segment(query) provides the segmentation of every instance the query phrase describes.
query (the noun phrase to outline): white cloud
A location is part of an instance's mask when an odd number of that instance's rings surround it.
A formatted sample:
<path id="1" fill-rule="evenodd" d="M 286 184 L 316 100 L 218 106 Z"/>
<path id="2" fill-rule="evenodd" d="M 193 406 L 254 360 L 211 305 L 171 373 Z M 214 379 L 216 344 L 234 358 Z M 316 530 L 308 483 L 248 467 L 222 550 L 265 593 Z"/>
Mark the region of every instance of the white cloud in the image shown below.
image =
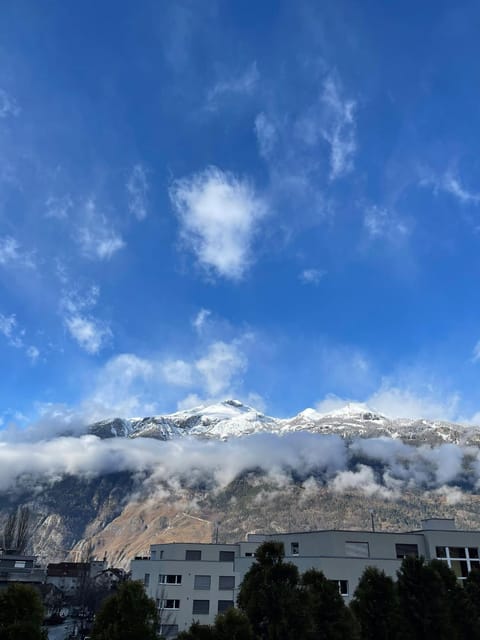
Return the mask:
<path id="1" fill-rule="evenodd" d="M 47 198 L 46 203 L 46 210 L 45 217 L 49 218 L 53 218 L 59 220 L 65 219 L 68 217 L 69 213 L 73 206 L 73 202 L 70 196 L 66 194 L 66 196 L 57 197 L 51 196 Z"/>
<path id="2" fill-rule="evenodd" d="M 91 309 L 96 306 L 100 292 L 98 286 L 92 286 L 87 291 L 82 294 L 77 290 L 73 289 L 63 294 L 60 304 L 60 310 L 64 324 L 71 337 L 77 342 L 80 347 L 90 354 L 96 354 L 104 348 L 111 340 L 113 334 L 107 323 L 94 317 L 91 313 Z"/>
<path id="3" fill-rule="evenodd" d="M 170 384 L 178 386 L 191 386 L 193 381 L 193 376 L 192 365 L 182 360 L 168 360 L 162 364 L 162 369 L 163 375 L 166 381 Z"/>
<path id="4" fill-rule="evenodd" d="M 9 345 L 20 349 L 23 345 L 23 332 L 18 329 L 17 321 L 15 315 L 11 315 L 7 316 L 0 314 L 0 332 L 8 341 Z"/>
<path id="5" fill-rule="evenodd" d="M 5 118 L 9 116 L 19 116 L 20 110 L 14 98 L 9 95 L 4 89 L 0 89 L 0 118 Z"/>
<path id="6" fill-rule="evenodd" d="M 330 179 L 334 180 L 349 172 L 353 167 L 353 158 L 357 149 L 356 136 L 356 126 L 355 115 L 356 101 L 342 97 L 343 91 L 339 79 L 335 74 L 330 74 L 323 83 L 323 89 L 320 99 L 320 105 L 315 105 L 300 116 L 296 123 L 295 128 L 298 137 L 306 144 L 310 146 L 316 145 L 320 137 L 330 145 Z"/>
<path id="7" fill-rule="evenodd" d="M 475 205 L 480 203 L 480 193 L 467 189 L 456 174 L 451 170 L 446 171 L 443 175 L 439 175 L 428 169 L 423 169 L 420 181 L 421 186 L 431 187 L 436 195 L 440 191 L 450 194 L 463 204 L 473 204 Z"/>
<path id="8" fill-rule="evenodd" d="M 133 168 L 126 185 L 128 196 L 128 204 L 129 210 L 138 220 L 142 220 L 147 216 L 148 206 L 148 197 L 149 185 L 147 179 L 147 174 L 142 165 L 138 164 L 133 167 Z"/>
<path id="9" fill-rule="evenodd" d="M 458 419 L 459 398 L 458 394 L 445 395 L 432 389 L 425 388 L 423 393 L 404 387 L 396 386 L 385 382 L 375 391 L 361 400 L 367 407 L 391 418 L 405 418 L 439 420 L 454 420 Z M 351 402 L 356 402 L 351 398 L 343 398 L 330 394 L 316 404 L 316 409 L 322 413 L 327 413 L 340 408 Z"/>
<path id="10" fill-rule="evenodd" d="M 34 268 L 35 266 L 32 254 L 22 251 L 20 245 L 16 239 L 10 236 L 5 236 L 0 239 L 0 265 L 15 265 L 27 268 Z"/>
<path id="11" fill-rule="evenodd" d="M 75 234 L 75 239 L 84 255 L 90 259 L 107 260 L 111 258 L 117 251 L 123 248 L 125 244 L 121 236 L 116 233 L 102 213 L 98 212 L 94 201 L 91 199 L 85 203 L 83 219 L 77 228 Z"/>
<path id="12" fill-rule="evenodd" d="M 40 355 L 40 352 L 38 348 L 32 345 L 27 348 L 26 353 L 31 362 L 34 363 L 37 361 Z"/>
<path id="13" fill-rule="evenodd" d="M 91 354 L 95 354 L 99 352 L 111 338 L 112 334 L 108 326 L 104 325 L 97 320 L 91 317 L 86 317 L 78 315 L 73 315 L 65 319 L 65 324 L 70 334 L 76 341 L 82 349 Z"/>
<path id="14" fill-rule="evenodd" d="M 478 341 L 475 346 L 473 350 L 473 360 L 474 362 L 478 362 L 480 359 L 480 341 Z"/>
<path id="15" fill-rule="evenodd" d="M 393 241 L 397 241 L 402 239 L 409 235 L 410 230 L 406 222 L 387 209 L 374 205 L 367 208 L 364 214 L 364 226 L 370 237 L 373 239 L 385 238 Z"/>
<path id="16" fill-rule="evenodd" d="M 201 266 L 225 278 L 236 280 L 242 278 L 252 261 L 252 244 L 259 222 L 266 212 L 265 204 L 257 195 L 249 183 L 215 167 L 209 167 L 204 171 L 187 178 L 175 181 L 170 190 L 170 197 L 181 224 L 181 235 L 194 252 Z"/>
<path id="17" fill-rule="evenodd" d="M 206 309 L 202 308 L 195 317 L 192 323 L 197 332 L 201 333 L 205 326 L 208 320 L 211 315 L 211 311 Z"/>
<path id="18" fill-rule="evenodd" d="M 278 135 L 276 127 L 272 121 L 268 118 L 266 114 L 262 112 L 263 113 L 258 114 L 255 120 L 255 127 L 254 127 L 258 143 L 261 156 L 268 159 L 271 155 L 277 141 Z"/>
<path id="19" fill-rule="evenodd" d="M 237 95 L 248 95 L 252 94 L 259 80 L 259 73 L 255 61 L 246 70 L 243 74 L 235 78 L 231 78 L 217 82 L 207 93 L 206 105 L 208 110 L 215 110 L 218 106 L 219 101 L 225 96 L 229 94 Z"/>
<path id="20" fill-rule="evenodd" d="M 195 367 L 202 377 L 206 391 L 213 396 L 217 396 L 225 392 L 229 389 L 234 378 L 245 371 L 247 367 L 247 359 L 235 342 L 231 343 L 226 343 L 221 340 L 210 345 L 205 356 L 195 361 Z"/>
<path id="21" fill-rule="evenodd" d="M 318 285 L 322 279 L 326 275 L 326 271 L 313 268 L 309 268 L 311 269 L 306 269 L 301 272 L 299 276 L 300 281 L 304 284 Z"/>

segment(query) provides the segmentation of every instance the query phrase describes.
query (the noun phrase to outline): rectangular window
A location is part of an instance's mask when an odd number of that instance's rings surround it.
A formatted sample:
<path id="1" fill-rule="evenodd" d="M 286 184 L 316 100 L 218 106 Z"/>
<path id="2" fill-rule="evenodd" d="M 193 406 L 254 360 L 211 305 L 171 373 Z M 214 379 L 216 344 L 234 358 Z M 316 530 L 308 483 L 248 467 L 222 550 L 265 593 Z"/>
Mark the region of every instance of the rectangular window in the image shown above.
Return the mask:
<path id="1" fill-rule="evenodd" d="M 149 586 L 150 579 L 150 575 L 149 573 L 145 573 L 144 578 L 144 586 L 147 587 Z"/>
<path id="2" fill-rule="evenodd" d="M 446 547 L 442 546 L 443 547 L 436 547 L 436 555 L 437 559 L 442 559 L 447 557 L 446 554 Z"/>
<path id="3" fill-rule="evenodd" d="M 193 604 L 192 613 L 195 614 L 204 615 L 208 615 L 209 613 L 209 607 L 210 601 L 208 600 L 193 600 Z"/>
<path id="4" fill-rule="evenodd" d="M 160 573 L 159 578 L 159 584 L 181 584 L 182 582 L 182 577 L 181 575 L 171 574 L 165 575 Z"/>
<path id="5" fill-rule="evenodd" d="M 350 557 L 369 558 L 369 546 L 368 542 L 363 542 L 351 541 L 345 543 L 345 555 Z"/>
<path id="6" fill-rule="evenodd" d="M 196 561 L 201 561 L 201 550 L 186 550 L 185 555 L 185 560 Z"/>
<path id="7" fill-rule="evenodd" d="M 222 562 L 234 562 L 235 557 L 235 553 L 232 551 L 220 551 L 219 554 L 219 561 Z"/>
<path id="8" fill-rule="evenodd" d="M 396 555 L 397 559 L 402 559 L 406 557 L 413 557 L 418 558 L 418 545 L 414 544 L 395 544 Z"/>
<path id="9" fill-rule="evenodd" d="M 163 559 L 164 551 L 165 550 L 160 550 L 160 559 Z"/>
<path id="10" fill-rule="evenodd" d="M 233 590 L 235 587 L 235 577 L 233 576 L 219 576 L 219 584 L 218 589 L 221 590 Z"/>
<path id="11" fill-rule="evenodd" d="M 218 613 L 222 613 L 226 611 L 234 606 L 234 602 L 230 600 L 219 600 L 218 603 Z"/>
<path id="12" fill-rule="evenodd" d="M 245 555 L 245 557 L 255 557 L 255 553 L 251 552 L 246 552 Z"/>
<path id="13" fill-rule="evenodd" d="M 336 585 L 341 596 L 348 596 L 348 581 L 346 580 L 329 580 L 331 583 Z"/>
<path id="14" fill-rule="evenodd" d="M 151 551 L 151 560 L 156 560 L 156 551 Z"/>
<path id="15" fill-rule="evenodd" d="M 161 599 L 157 600 L 158 609 L 172 610 L 176 610 L 180 608 L 180 600 L 178 599 Z"/>
<path id="16" fill-rule="evenodd" d="M 194 578 L 194 589 L 199 590 L 210 590 L 211 584 L 211 576 L 209 575 L 195 575 Z"/>
<path id="17" fill-rule="evenodd" d="M 175 638 L 178 634 L 179 630 L 179 628 L 177 624 L 162 624 L 164 625 L 160 625 L 160 629 L 159 630 L 160 636 L 167 639 L 168 640 L 171 638 Z"/>
<path id="18" fill-rule="evenodd" d="M 466 578 L 468 575 L 468 566 L 466 560 L 451 560 L 451 568 L 454 572 L 457 578 Z"/>
<path id="19" fill-rule="evenodd" d="M 472 558 L 478 559 L 479 557 L 478 552 L 478 548 L 474 548 L 470 547 L 469 549 L 468 547 L 469 557 Z"/>
<path id="20" fill-rule="evenodd" d="M 297 542 L 292 542 L 291 545 L 291 555 L 295 555 L 293 556 L 299 555 L 299 543 Z"/>
<path id="21" fill-rule="evenodd" d="M 26 561 L 18 561 L 18 560 L 14 562 L 14 568 L 25 568 L 26 566 Z"/>

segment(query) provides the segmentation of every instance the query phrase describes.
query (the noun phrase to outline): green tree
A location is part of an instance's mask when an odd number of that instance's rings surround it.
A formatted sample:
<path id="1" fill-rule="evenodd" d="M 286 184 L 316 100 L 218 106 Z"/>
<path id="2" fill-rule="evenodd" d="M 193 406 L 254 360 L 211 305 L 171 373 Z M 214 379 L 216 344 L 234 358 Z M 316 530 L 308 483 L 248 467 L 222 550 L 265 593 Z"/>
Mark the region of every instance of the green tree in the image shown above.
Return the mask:
<path id="1" fill-rule="evenodd" d="M 138 581 L 122 583 L 117 592 L 105 600 L 96 617 L 91 640 L 157 640 L 158 616 L 155 602 L 145 594 L 143 584 Z"/>
<path id="2" fill-rule="evenodd" d="M 251 624 L 255 636 L 263 640 L 298 640 L 302 635 L 305 625 L 305 611 L 299 588 L 299 575 L 297 567 L 291 563 L 284 563 L 284 547 L 282 542 L 268 541 L 259 546 L 256 552 L 256 560 L 245 575 L 241 585 L 238 597 L 238 606 L 245 613 Z"/>
<path id="3" fill-rule="evenodd" d="M 350 606 L 360 626 L 360 636 L 362 640 L 393 640 L 397 638 L 397 624 L 398 608 L 394 580 L 376 567 L 367 567 L 362 574 L 356 589 Z"/>
<path id="4" fill-rule="evenodd" d="M 215 640 L 216 637 L 214 627 L 207 625 L 201 625 L 198 621 L 193 623 L 188 631 L 181 632 L 177 637 L 177 640 Z"/>
<path id="5" fill-rule="evenodd" d="M 328 580 L 321 571 L 311 569 L 304 573 L 301 580 L 307 628 L 305 635 L 305 640 L 351 640 L 357 636 L 355 622 L 349 610 L 346 606 L 335 582 Z"/>
<path id="6" fill-rule="evenodd" d="M 245 614 L 237 609 L 231 608 L 222 614 L 218 614 L 215 620 L 215 640 L 254 640 L 254 637 L 252 629 L 248 619 Z"/>
<path id="7" fill-rule="evenodd" d="M 469 612 L 473 627 L 477 630 L 475 635 L 471 636 L 477 640 L 480 636 L 480 570 L 474 568 L 470 573 L 464 583 L 464 589 L 469 605 Z"/>
<path id="8" fill-rule="evenodd" d="M 397 585 L 399 601 L 399 623 L 400 637 L 410 640 L 451 640 L 454 636 L 448 607 L 447 590 L 441 576 L 435 569 L 425 563 L 424 558 L 407 557 L 403 561 L 400 569 L 397 574 L 398 578 Z"/>
<path id="9" fill-rule="evenodd" d="M 41 627 L 44 615 L 43 606 L 39 595 L 37 591 L 29 585 L 17 584 L 12 584 L 4 591 L 0 592 L 0 638 L 3 640 L 46 640 L 47 637 L 46 632 L 42 631 Z"/>

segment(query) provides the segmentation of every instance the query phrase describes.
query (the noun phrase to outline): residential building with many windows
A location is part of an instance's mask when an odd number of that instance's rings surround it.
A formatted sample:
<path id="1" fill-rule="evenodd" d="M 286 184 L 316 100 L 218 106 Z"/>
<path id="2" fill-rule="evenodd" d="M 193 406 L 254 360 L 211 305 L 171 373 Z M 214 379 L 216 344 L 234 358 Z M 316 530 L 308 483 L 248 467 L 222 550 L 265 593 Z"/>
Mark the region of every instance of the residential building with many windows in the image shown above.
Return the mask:
<path id="1" fill-rule="evenodd" d="M 404 556 L 422 556 L 429 560 L 437 558 L 447 563 L 460 581 L 465 579 L 472 568 L 480 568 L 480 531 L 457 531 L 453 519 L 430 518 L 422 521 L 422 529 L 404 533 L 330 530 L 275 534 L 249 534 L 246 541 L 233 544 L 207 544 L 183 543 L 155 544 L 151 546 L 150 556 L 133 560 L 131 564 L 132 579 L 142 581 L 149 596 L 155 599 L 160 612 L 162 636 L 173 638 L 181 631 L 188 629 L 194 620 L 204 624 L 213 624 L 216 615 L 235 605 L 238 590 L 245 574 L 254 560 L 257 547 L 267 539 L 284 543 L 286 561 L 293 562 L 301 573 L 313 568 L 323 571 L 328 578 L 336 583 L 342 596 L 349 601 L 365 568 L 373 565 L 395 578 Z"/>

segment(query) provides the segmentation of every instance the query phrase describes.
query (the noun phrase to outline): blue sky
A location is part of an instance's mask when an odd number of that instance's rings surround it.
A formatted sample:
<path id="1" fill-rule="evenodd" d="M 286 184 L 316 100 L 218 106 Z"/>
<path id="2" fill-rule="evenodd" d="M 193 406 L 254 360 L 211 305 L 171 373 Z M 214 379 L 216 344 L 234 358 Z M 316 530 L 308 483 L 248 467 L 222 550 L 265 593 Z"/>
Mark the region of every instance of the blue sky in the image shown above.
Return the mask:
<path id="1" fill-rule="evenodd" d="M 3 373 L 0 388 L 0 420 L 4 426 L 78 415 L 90 420 L 105 416 L 160 413 L 232 395 L 274 415 L 289 416 L 311 405 L 325 411 L 347 400 L 364 401 L 389 414 L 479 421 L 480 305 L 476 289 L 480 266 L 480 171 L 477 140 L 480 128 L 479 7 L 475 2 L 204 2 L 145 2 L 139 3 L 4 2 L 0 29 L 0 357 Z"/>

